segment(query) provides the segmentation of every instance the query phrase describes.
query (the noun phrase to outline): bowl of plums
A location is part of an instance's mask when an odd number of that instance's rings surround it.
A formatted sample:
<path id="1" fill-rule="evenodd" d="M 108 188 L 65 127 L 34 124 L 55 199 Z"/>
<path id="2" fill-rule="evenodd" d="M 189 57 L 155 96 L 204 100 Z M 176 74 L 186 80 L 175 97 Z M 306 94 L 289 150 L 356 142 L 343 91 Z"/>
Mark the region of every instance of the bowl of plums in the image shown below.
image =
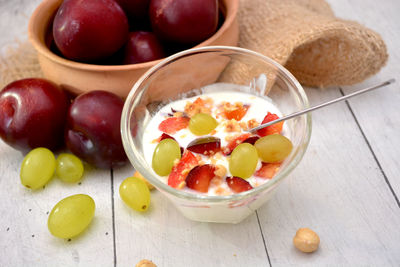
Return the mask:
<path id="1" fill-rule="evenodd" d="M 72 93 L 77 94 L 94 90 L 103 90 L 112 92 L 122 97 L 126 97 L 135 82 L 150 68 L 166 57 L 186 49 L 211 45 L 237 45 L 239 33 L 239 29 L 237 20 L 238 0 L 84 0 L 44 0 L 36 9 L 30 19 L 28 32 L 30 41 L 38 53 L 38 58 L 44 77 L 60 85 Z"/>
<path id="2" fill-rule="evenodd" d="M 224 46 L 209 46 L 186 50 L 175 54 L 165 59 L 146 72 L 135 84 L 125 102 L 121 119 L 121 129 L 123 144 L 128 157 L 134 168 L 170 200 L 186 218 L 197 221 L 225 223 L 238 223 L 251 214 L 268 200 L 293 169 L 299 164 L 307 148 L 311 133 L 311 116 L 307 114 L 257 130 L 251 130 L 261 124 L 273 121 L 283 116 L 308 107 L 307 96 L 298 81 L 283 67 L 271 59 L 260 54 L 243 48 Z"/>

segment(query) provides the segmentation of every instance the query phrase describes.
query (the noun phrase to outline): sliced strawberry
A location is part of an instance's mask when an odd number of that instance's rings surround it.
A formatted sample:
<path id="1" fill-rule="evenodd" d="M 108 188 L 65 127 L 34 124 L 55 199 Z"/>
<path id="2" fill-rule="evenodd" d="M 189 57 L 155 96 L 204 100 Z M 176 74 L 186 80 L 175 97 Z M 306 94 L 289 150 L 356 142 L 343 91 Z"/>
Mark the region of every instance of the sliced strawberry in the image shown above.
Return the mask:
<path id="1" fill-rule="evenodd" d="M 280 167 L 281 163 L 268 163 L 262 162 L 262 167 L 258 170 L 256 171 L 254 175 L 260 177 L 268 179 L 274 178 L 273 177 L 278 171 Z"/>
<path id="2" fill-rule="evenodd" d="M 249 105 L 245 105 L 241 106 L 234 106 L 233 108 L 229 109 L 225 109 L 224 112 L 225 117 L 230 120 L 233 119 L 237 120 L 235 121 L 239 121 L 246 115 L 248 108 L 249 110 Z"/>
<path id="3" fill-rule="evenodd" d="M 235 148 L 245 140 L 247 139 L 252 135 L 249 133 L 245 133 L 238 136 L 232 140 L 227 144 L 227 146 L 222 149 L 224 155 L 230 155 Z"/>
<path id="4" fill-rule="evenodd" d="M 168 134 L 173 134 L 180 130 L 187 128 L 189 124 L 190 119 L 187 117 L 170 117 L 172 118 L 168 118 L 161 122 L 158 128 L 161 131 Z"/>
<path id="5" fill-rule="evenodd" d="M 192 169 L 189 173 L 186 178 L 186 186 L 194 190 L 205 193 L 208 192 L 210 181 L 214 178 L 215 174 L 214 175 L 215 169 L 216 169 L 214 165 L 206 164 L 205 165 L 197 166 Z"/>
<path id="6" fill-rule="evenodd" d="M 250 183 L 243 179 L 242 178 L 233 176 L 234 177 L 227 177 L 226 180 L 227 184 L 231 189 L 233 192 L 238 193 L 239 193 L 253 189 L 253 188 L 250 184 Z"/>
<path id="7" fill-rule="evenodd" d="M 193 152 L 205 155 L 213 155 L 219 151 L 220 151 L 220 145 L 221 141 L 220 138 L 215 137 L 211 136 L 207 136 L 205 137 L 200 137 L 192 141 L 188 144 L 187 149 Z"/>
<path id="8" fill-rule="evenodd" d="M 169 174 L 168 181 L 168 185 L 175 188 L 181 188 L 182 184 L 185 180 L 187 175 L 192 168 L 198 164 L 198 160 L 195 155 L 191 152 L 189 151 L 185 151 L 182 156 L 178 164 L 173 167 L 171 173 Z"/>
<path id="9" fill-rule="evenodd" d="M 257 134 L 261 136 L 261 137 L 273 134 L 277 134 L 281 133 L 283 126 L 284 121 L 277 123 L 264 128 L 257 131 Z M 262 124 L 278 119 L 280 118 L 275 114 L 268 112 L 268 113 L 264 118 L 262 122 Z"/>

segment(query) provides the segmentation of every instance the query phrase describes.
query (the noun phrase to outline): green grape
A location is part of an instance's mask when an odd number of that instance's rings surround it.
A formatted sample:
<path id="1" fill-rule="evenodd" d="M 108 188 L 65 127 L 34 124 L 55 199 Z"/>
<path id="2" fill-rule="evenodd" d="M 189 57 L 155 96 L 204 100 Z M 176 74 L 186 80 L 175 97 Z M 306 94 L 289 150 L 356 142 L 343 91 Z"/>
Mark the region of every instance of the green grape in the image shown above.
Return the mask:
<path id="1" fill-rule="evenodd" d="M 21 183 L 25 186 L 34 190 L 43 187 L 52 177 L 55 171 L 56 167 L 56 162 L 55 158 L 53 154 L 49 149 L 45 148 L 35 148 L 28 153 L 23 160 L 21 167 L 20 174 Z"/>
<path id="2" fill-rule="evenodd" d="M 86 229 L 92 220 L 94 215 L 95 209 L 95 203 L 93 199 L 89 196 L 84 194 L 76 194 L 63 199 L 55 205 L 50 214 L 48 218 L 48 228 L 51 234 L 57 237 L 64 238 L 71 238 L 78 235 Z"/>
<path id="3" fill-rule="evenodd" d="M 67 153 L 63 153 L 59 155 L 57 159 L 56 174 L 61 180 L 65 182 L 74 183 L 80 181 L 83 175 L 84 169 L 82 162 L 79 158 L 72 154 Z"/>
<path id="4" fill-rule="evenodd" d="M 189 128 L 192 133 L 199 136 L 202 135 L 206 135 L 216 128 L 218 124 L 216 120 L 210 115 L 205 113 L 198 113 L 191 118 L 189 122 Z"/>
<path id="5" fill-rule="evenodd" d="M 268 135 L 261 138 L 256 141 L 255 146 L 262 161 L 268 163 L 281 162 L 291 153 L 293 146 L 289 139 L 279 134 L 271 134 L 273 135 Z"/>
<path id="6" fill-rule="evenodd" d="M 119 193 L 121 198 L 128 206 L 137 211 L 146 211 L 150 203 L 150 192 L 148 187 L 144 181 L 139 178 L 135 177 L 127 177 L 121 184 L 119 188 Z"/>
<path id="7" fill-rule="evenodd" d="M 168 138 L 161 141 L 156 147 L 153 153 L 152 163 L 152 167 L 155 172 L 160 176 L 164 176 L 168 175 L 171 171 L 174 164 L 175 160 L 179 160 L 181 157 L 181 153 L 179 144 L 173 139 Z"/>
<path id="8" fill-rule="evenodd" d="M 258 154 L 256 148 L 252 145 L 248 143 L 242 143 L 235 148 L 232 152 L 229 161 L 229 169 L 232 175 L 245 179 L 251 177 L 255 170 L 257 166 L 258 160 Z"/>

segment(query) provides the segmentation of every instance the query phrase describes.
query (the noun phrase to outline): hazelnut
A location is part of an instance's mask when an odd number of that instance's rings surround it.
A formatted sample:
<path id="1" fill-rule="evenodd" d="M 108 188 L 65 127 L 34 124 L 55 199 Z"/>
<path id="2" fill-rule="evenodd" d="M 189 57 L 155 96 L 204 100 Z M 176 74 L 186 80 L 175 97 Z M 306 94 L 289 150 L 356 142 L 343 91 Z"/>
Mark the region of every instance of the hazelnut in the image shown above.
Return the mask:
<path id="1" fill-rule="evenodd" d="M 157 267 L 153 262 L 149 260 L 144 259 L 142 260 L 141 261 L 137 263 L 135 267 Z"/>
<path id="2" fill-rule="evenodd" d="M 178 111 L 173 113 L 173 117 L 183 117 L 184 116 L 183 112 L 180 112 Z"/>
<path id="3" fill-rule="evenodd" d="M 215 191 L 216 194 L 219 195 L 229 195 L 229 192 L 225 189 L 221 187 L 218 187 Z"/>
<path id="4" fill-rule="evenodd" d="M 260 124 L 256 119 L 252 119 L 248 121 L 247 122 L 247 129 L 249 129 L 259 126 Z"/>
<path id="5" fill-rule="evenodd" d="M 216 165 L 216 170 L 214 171 L 214 175 L 218 177 L 224 177 L 226 174 L 227 173 L 227 169 L 222 165 Z"/>
<path id="6" fill-rule="evenodd" d="M 296 233 L 296 234 L 293 239 L 293 243 L 296 248 L 303 252 L 309 253 L 317 250 L 319 245 L 320 241 L 319 237 L 315 232 L 308 228 L 300 228 Z"/>
<path id="7" fill-rule="evenodd" d="M 241 130 L 239 123 L 234 119 L 232 119 L 230 120 L 225 122 L 224 124 L 225 128 L 225 132 L 240 132 Z"/>
<path id="8" fill-rule="evenodd" d="M 186 186 L 186 182 L 184 181 L 182 181 L 177 187 L 177 189 L 181 189 L 185 187 Z"/>

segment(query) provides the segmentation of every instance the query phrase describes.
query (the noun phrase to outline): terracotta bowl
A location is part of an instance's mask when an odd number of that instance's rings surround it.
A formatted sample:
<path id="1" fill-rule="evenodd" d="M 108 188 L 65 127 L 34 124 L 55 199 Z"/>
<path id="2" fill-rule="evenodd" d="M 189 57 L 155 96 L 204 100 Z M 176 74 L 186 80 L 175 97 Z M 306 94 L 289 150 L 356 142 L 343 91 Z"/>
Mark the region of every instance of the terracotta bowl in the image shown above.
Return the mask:
<path id="1" fill-rule="evenodd" d="M 38 52 L 38 59 L 43 73 L 46 78 L 60 85 L 75 94 L 79 94 L 85 92 L 95 90 L 104 90 L 112 92 L 122 97 L 126 97 L 136 81 L 149 69 L 161 61 L 163 59 L 138 64 L 120 65 L 98 65 L 81 63 L 69 60 L 61 57 L 52 52 L 47 46 L 45 42 L 45 35 L 56 11 L 62 2 L 62 0 L 44 0 L 36 9 L 32 15 L 29 22 L 28 33 L 30 41 Z M 237 15 L 239 0 L 219 0 L 220 4 L 220 8 L 225 17 L 223 24 L 213 36 L 194 47 L 202 47 L 212 45 L 223 45 L 236 46 L 238 41 L 239 33 L 239 28 L 237 20 Z"/>

